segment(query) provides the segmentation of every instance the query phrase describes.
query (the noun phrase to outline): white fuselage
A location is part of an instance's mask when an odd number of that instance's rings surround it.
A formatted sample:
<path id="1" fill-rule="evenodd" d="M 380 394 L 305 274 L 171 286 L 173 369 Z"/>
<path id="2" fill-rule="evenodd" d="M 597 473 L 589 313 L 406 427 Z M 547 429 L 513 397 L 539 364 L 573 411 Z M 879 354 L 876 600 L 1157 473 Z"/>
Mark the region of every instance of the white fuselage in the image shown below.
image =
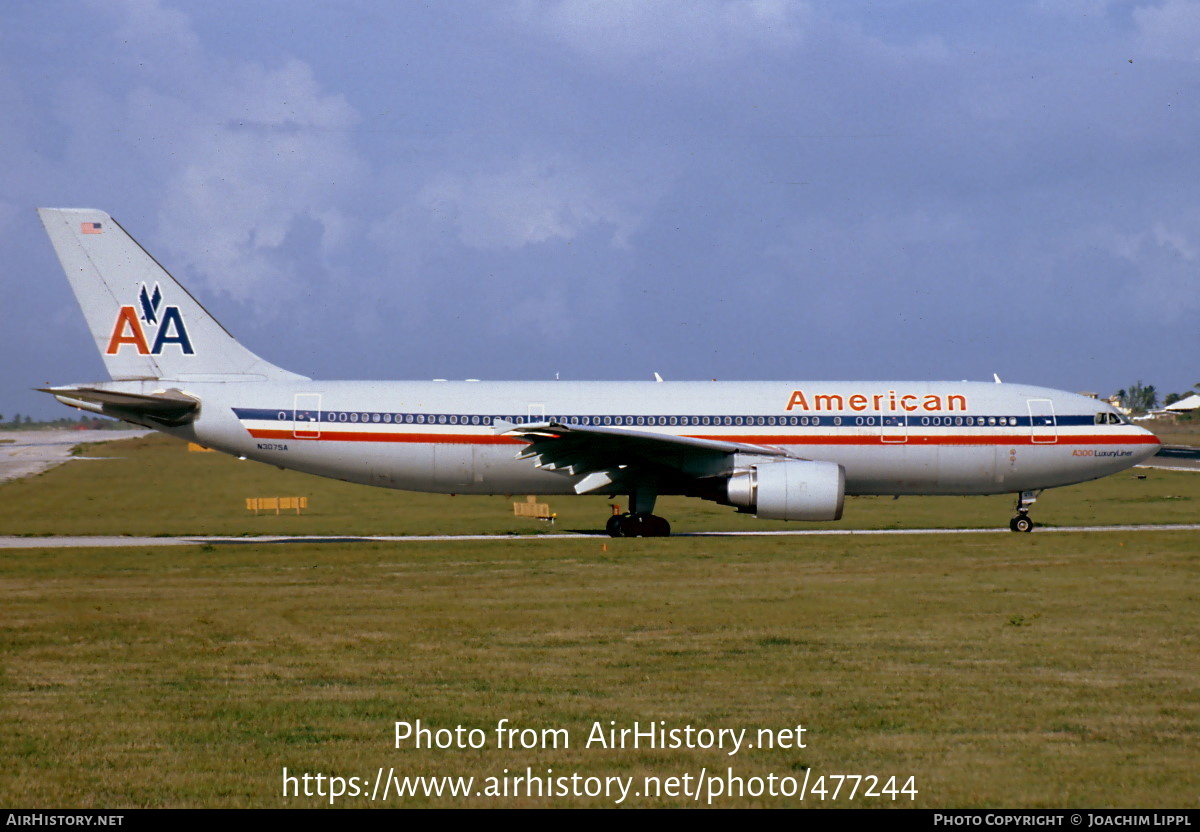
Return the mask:
<path id="1" fill-rule="evenodd" d="M 471 494 L 572 493 L 579 477 L 539 469 L 529 460 L 516 458 L 525 441 L 492 428 L 494 420 L 612 426 L 640 432 L 720 440 L 785 449 L 793 457 L 834 462 L 844 467 L 846 494 L 945 495 L 1012 493 L 1077 483 L 1117 472 L 1153 455 L 1160 445 L 1151 433 L 1121 420 L 1108 405 L 1080 395 L 1021 385 L 957 382 L 274 382 L 179 383 L 161 380 L 151 383 L 110 383 L 106 386 L 148 393 L 172 387 L 201 400 L 200 417 L 192 424 L 168 431 L 226 452 L 284 467 L 349 481 L 408 490 Z"/>

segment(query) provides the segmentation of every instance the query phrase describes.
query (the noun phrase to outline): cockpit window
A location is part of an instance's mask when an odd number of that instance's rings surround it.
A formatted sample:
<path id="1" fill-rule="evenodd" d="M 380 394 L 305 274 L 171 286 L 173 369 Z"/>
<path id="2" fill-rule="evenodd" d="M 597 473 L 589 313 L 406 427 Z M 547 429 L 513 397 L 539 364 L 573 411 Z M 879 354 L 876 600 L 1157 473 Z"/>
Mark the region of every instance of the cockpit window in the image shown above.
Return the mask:
<path id="1" fill-rule="evenodd" d="M 1098 425 L 1109 424 L 1116 425 L 1125 423 L 1125 419 L 1118 414 L 1111 412 L 1101 412 L 1095 414 L 1094 423 Z"/>

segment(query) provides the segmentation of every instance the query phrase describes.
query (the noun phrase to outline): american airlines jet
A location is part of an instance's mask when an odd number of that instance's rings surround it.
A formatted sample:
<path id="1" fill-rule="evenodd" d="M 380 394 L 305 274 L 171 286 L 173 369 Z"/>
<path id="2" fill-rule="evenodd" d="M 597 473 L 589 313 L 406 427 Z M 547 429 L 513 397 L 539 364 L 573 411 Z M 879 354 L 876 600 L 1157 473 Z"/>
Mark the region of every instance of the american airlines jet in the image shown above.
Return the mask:
<path id="1" fill-rule="evenodd" d="M 627 497 L 628 512 L 608 518 L 606 531 L 613 536 L 668 536 L 670 524 L 652 512 L 659 495 L 688 495 L 773 520 L 840 520 L 846 495 L 1018 495 L 1012 531 L 1031 531 L 1030 506 L 1042 489 L 1087 481 L 1121 471 L 1157 453 L 1159 441 L 1104 403 L 1073 393 L 1013 384 L 954 382 L 441 382 L 316 381 L 277 367 L 244 348 L 108 214 L 90 209 L 38 210 L 112 380 L 45 389 L 64 404 L 151 428 L 238 456 L 346 481 L 407 490 L 467 494 L 592 494 Z"/>

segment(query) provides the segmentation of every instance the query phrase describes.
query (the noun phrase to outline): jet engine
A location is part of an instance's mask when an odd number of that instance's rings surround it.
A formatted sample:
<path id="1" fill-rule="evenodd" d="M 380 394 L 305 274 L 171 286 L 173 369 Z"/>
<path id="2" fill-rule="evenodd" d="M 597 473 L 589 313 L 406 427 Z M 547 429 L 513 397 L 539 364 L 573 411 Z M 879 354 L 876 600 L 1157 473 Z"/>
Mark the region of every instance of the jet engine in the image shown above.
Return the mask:
<path id="1" fill-rule="evenodd" d="M 790 460 L 752 465 L 734 472 L 727 482 L 727 499 L 741 510 L 753 511 L 760 519 L 816 521 L 839 520 L 843 513 L 845 478 L 844 468 L 836 463 L 819 461 Z"/>

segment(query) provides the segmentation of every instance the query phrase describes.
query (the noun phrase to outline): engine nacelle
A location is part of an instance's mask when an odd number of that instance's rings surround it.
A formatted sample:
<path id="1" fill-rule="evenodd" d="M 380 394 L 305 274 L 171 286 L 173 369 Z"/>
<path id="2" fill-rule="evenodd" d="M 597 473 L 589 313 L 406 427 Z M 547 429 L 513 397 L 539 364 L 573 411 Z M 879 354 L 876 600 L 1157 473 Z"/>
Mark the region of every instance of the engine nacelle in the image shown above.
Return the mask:
<path id="1" fill-rule="evenodd" d="M 753 510 L 757 517 L 765 519 L 819 521 L 840 519 L 843 512 L 845 480 L 844 468 L 836 463 L 817 461 L 790 460 L 755 465 L 735 472 L 727 482 L 727 495 L 729 502 L 740 507 Z"/>

